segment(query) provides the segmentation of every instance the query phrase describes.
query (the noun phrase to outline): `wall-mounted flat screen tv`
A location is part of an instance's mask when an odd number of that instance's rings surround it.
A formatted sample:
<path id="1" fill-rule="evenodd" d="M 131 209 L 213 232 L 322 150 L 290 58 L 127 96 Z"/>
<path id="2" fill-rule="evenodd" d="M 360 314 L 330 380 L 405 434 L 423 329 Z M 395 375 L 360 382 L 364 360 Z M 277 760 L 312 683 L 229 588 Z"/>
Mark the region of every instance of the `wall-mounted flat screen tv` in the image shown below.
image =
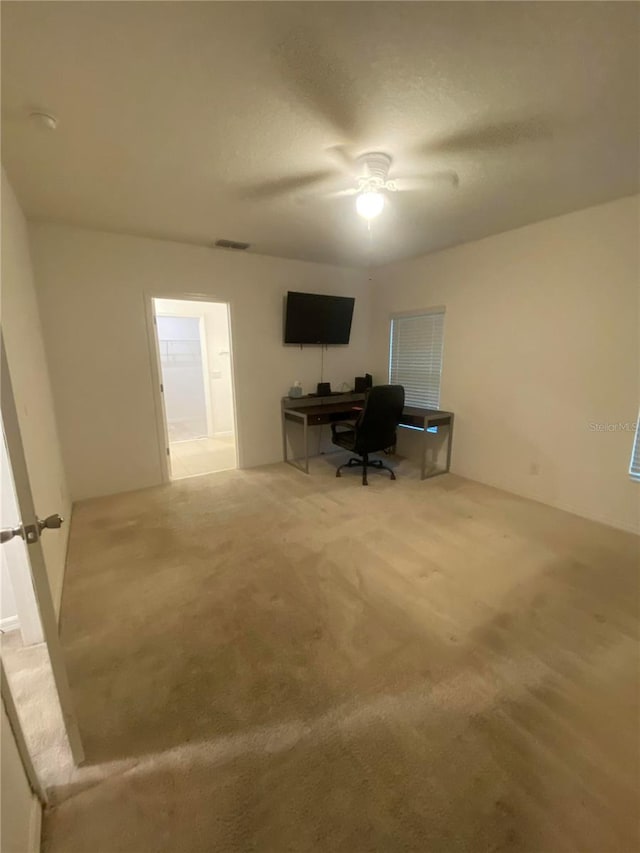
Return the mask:
<path id="1" fill-rule="evenodd" d="M 355 298 L 349 297 L 331 296 L 297 292 L 288 292 L 286 299 L 284 337 L 284 344 L 322 344 L 343 345 L 349 343 Z"/>

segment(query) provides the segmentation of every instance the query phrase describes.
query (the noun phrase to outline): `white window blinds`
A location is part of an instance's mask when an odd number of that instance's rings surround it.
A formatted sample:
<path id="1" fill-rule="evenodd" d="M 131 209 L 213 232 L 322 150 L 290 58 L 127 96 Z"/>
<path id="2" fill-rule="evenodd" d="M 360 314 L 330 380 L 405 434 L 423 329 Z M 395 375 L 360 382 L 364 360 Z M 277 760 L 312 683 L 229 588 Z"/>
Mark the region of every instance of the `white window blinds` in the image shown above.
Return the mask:
<path id="1" fill-rule="evenodd" d="M 389 380 L 391 384 L 398 384 L 405 387 L 405 404 L 435 409 L 439 408 L 443 342 L 444 308 L 408 315 L 399 315 L 392 318 L 391 329 Z"/>
<path id="2" fill-rule="evenodd" d="M 630 466 L 629 473 L 632 478 L 640 481 L 640 413 L 636 425 L 636 429 L 634 442 L 633 446 Z"/>

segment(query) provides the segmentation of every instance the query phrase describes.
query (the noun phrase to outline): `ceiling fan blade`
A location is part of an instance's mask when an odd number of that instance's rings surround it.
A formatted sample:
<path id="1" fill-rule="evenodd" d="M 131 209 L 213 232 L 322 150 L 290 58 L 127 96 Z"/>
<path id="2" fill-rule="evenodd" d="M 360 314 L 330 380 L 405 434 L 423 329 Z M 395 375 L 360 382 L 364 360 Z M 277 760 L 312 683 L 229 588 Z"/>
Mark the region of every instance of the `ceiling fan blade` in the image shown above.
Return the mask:
<path id="1" fill-rule="evenodd" d="M 521 120 L 505 121 L 478 127 L 472 127 L 443 136 L 428 143 L 421 147 L 422 153 L 459 153 L 483 151 L 508 148 L 526 142 L 537 142 L 550 138 L 552 134 L 548 121 L 538 117 L 530 117 Z"/>
<path id="2" fill-rule="evenodd" d="M 344 71 L 337 57 L 329 54 L 325 46 L 320 46 L 310 33 L 298 30 L 289 34 L 287 38 L 278 45 L 274 53 L 278 68 L 285 83 L 307 107 L 319 115 L 342 137 L 352 139 L 358 137 L 357 107 L 358 103 L 355 93 L 355 83 Z"/>
<path id="3" fill-rule="evenodd" d="M 310 202 L 324 201 L 339 198 L 353 196 L 359 192 L 358 188 L 352 187 L 337 190 L 322 192 L 318 192 L 310 191 L 306 193 L 302 193 L 296 196 L 296 201 L 302 204 L 306 204 Z"/>
<path id="4" fill-rule="evenodd" d="M 451 170 L 445 170 L 428 174 L 394 178 L 391 182 L 395 185 L 395 189 L 400 192 L 413 191 L 417 191 L 436 188 L 442 186 L 457 188 L 459 184 L 459 177 L 457 173 Z"/>
<path id="5" fill-rule="evenodd" d="M 351 175 L 357 175 L 359 168 L 356 158 L 352 157 L 344 145 L 336 145 L 328 148 L 327 152 L 342 170 Z"/>
<path id="6" fill-rule="evenodd" d="M 262 200 L 295 193 L 302 190 L 335 177 L 335 172 L 328 170 L 320 170 L 311 173 L 282 177 L 245 187 L 241 192 L 241 196 L 248 200 Z"/>
<path id="7" fill-rule="evenodd" d="M 328 199 L 329 198 L 335 198 L 353 196 L 358 195 L 359 189 L 355 187 L 350 187 L 350 188 L 339 190 L 327 192 L 319 194 L 319 197 Z"/>

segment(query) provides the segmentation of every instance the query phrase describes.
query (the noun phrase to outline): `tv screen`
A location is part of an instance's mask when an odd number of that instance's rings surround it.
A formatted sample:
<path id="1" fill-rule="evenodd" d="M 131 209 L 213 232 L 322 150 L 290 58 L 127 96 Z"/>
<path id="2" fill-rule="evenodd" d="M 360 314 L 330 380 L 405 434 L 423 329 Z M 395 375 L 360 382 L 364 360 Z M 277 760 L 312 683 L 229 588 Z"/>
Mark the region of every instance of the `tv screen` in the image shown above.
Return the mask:
<path id="1" fill-rule="evenodd" d="M 348 344 L 349 340 L 355 299 L 351 297 L 341 297 L 288 291 L 286 302 L 284 344 Z"/>

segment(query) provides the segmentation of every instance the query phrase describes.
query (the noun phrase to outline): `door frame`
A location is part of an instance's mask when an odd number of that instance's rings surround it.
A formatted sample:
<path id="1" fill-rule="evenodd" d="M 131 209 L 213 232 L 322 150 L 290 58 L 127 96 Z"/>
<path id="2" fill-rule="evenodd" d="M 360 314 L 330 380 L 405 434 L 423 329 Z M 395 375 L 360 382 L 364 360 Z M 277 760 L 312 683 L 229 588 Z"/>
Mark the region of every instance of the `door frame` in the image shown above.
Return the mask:
<path id="1" fill-rule="evenodd" d="M 51 669 L 72 757 L 76 765 L 83 764 L 85 757 L 80 732 L 74 708 L 63 650 L 58 631 L 58 624 L 47 571 L 39 535 L 25 530 L 25 546 L 33 585 L 36 597 L 44 639 L 49 654 Z M 2 422 L 22 527 L 37 528 L 37 516 L 30 484 L 11 377 L 7 361 L 4 338 L 0 332 L 0 385 Z"/>
<path id="2" fill-rule="evenodd" d="M 240 437 L 238 431 L 236 396 L 236 379 L 233 336 L 233 306 L 230 300 L 203 293 L 197 293 L 153 290 L 143 292 L 145 317 L 146 321 L 153 397 L 156 420 L 156 430 L 161 478 L 163 483 L 173 482 L 171 476 L 169 443 L 164 394 L 162 388 L 162 376 L 158 338 L 153 299 L 163 299 L 187 302 L 191 301 L 196 302 L 223 304 L 227 306 L 227 315 L 229 340 L 232 416 L 235 442 L 236 468 L 242 468 L 242 454 Z M 202 339 L 206 348 L 206 334 Z"/>

